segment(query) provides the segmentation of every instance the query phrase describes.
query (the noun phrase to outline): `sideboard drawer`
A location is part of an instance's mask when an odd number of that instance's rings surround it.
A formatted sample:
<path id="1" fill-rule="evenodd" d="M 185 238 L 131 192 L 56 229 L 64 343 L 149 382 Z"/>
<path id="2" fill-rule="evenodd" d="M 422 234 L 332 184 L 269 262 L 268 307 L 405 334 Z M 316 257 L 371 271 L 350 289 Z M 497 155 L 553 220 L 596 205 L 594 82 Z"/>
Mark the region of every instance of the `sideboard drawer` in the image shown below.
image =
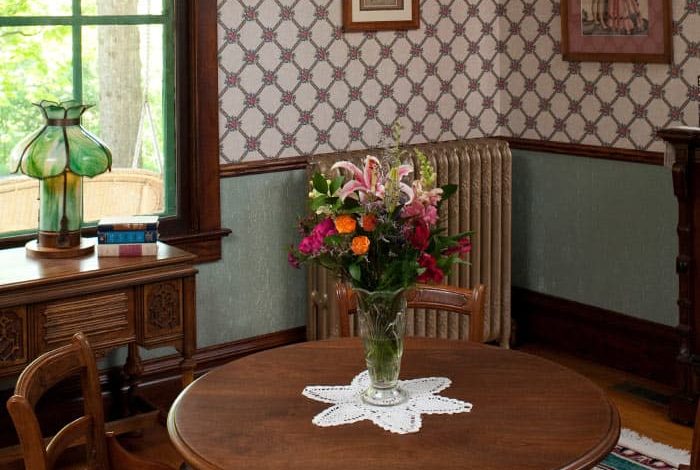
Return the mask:
<path id="1" fill-rule="evenodd" d="M 25 305 L 0 309 L 0 367 L 15 366 L 26 363 L 28 355 L 27 348 L 27 314 Z"/>
<path id="2" fill-rule="evenodd" d="M 36 305 L 39 321 L 40 353 L 44 352 L 69 343 L 73 334 L 80 331 L 87 335 L 94 349 L 107 349 L 135 340 L 134 313 L 134 296 L 132 288 L 96 294 L 76 297 Z"/>

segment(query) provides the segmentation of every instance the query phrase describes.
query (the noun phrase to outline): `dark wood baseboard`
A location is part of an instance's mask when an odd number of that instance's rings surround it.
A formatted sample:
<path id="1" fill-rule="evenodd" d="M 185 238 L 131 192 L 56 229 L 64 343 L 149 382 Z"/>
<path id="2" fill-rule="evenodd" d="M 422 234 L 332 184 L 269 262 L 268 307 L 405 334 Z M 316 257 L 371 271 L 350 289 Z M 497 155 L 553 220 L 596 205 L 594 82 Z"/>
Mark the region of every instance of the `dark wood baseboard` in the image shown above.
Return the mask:
<path id="1" fill-rule="evenodd" d="M 512 291 L 512 305 L 513 319 L 516 326 L 515 334 L 517 343 L 537 342 L 594 362 L 622 370 L 669 385 L 675 384 L 675 359 L 679 349 L 679 337 L 675 328 L 568 300 L 514 287 Z"/>
<path id="2" fill-rule="evenodd" d="M 200 375 L 213 368 L 241 357 L 268 349 L 304 341 L 306 340 L 306 328 L 303 326 L 277 332 L 216 345 L 200 348 L 196 352 L 194 357 L 197 362 L 196 374 Z M 143 374 L 139 381 L 139 396 L 165 413 L 181 389 L 180 356 L 170 355 L 164 357 L 143 361 Z M 79 399 L 80 393 L 79 382 L 77 380 L 62 383 L 52 389 L 43 399 L 38 410 L 42 426 L 47 433 L 52 434 L 58 430 L 58 423 L 64 424 L 75 418 L 82 409 L 82 403 Z M 112 368 L 100 372 L 105 410 L 120 408 L 123 403 L 125 387 L 121 380 L 120 368 Z M 12 390 L 0 391 L 0 447 L 17 445 L 17 440 L 13 426 L 4 404 L 12 394 Z M 0 461 L 13 453 L 11 451 L 4 456 L 0 450 Z"/>

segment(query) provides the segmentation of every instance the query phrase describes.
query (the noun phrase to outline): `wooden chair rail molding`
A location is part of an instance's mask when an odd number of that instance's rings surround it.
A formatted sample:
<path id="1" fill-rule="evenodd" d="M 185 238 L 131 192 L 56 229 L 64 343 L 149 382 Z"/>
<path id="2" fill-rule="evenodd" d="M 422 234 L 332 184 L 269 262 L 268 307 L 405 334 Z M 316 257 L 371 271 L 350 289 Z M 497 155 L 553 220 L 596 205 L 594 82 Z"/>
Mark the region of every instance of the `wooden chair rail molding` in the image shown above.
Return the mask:
<path id="1" fill-rule="evenodd" d="M 495 138 L 506 140 L 512 149 L 535 151 L 540 152 L 629 162 L 656 165 L 663 165 L 663 153 L 629 149 L 568 143 L 538 140 L 513 137 L 496 136 Z M 220 177 L 225 178 L 267 173 L 305 169 L 311 156 L 300 156 L 288 158 L 280 158 L 272 160 L 261 160 L 238 163 L 228 163 L 220 166 Z M 338 152 L 331 152 L 326 155 L 333 155 Z"/>
<path id="2" fill-rule="evenodd" d="M 663 165 L 663 153 L 621 148 L 589 145 L 569 143 L 512 137 L 503 137 L 504 140 L 508 141 L 511 148 L 515 149 L 575 156 L 639 163 L 654 165 Z"/>

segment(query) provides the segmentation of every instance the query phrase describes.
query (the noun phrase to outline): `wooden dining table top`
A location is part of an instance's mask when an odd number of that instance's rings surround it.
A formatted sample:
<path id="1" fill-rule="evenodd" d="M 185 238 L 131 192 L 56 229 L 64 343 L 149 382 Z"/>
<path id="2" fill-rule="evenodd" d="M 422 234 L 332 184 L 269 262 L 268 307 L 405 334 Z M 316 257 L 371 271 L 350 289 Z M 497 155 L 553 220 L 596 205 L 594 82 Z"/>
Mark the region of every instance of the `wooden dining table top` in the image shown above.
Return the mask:
<path id="1" fill-rule="evenodd" d="M 618 412 L 601 388 L 576 372 L 542 358 L 516 351 L 463 341 L 419 338 L 407 338 L 400 378 L 447 377 L 453 382 L 440 395 L 473 403 L 471 412 L 451 415 L 422 415 L 422 429 L 412 434 L 393 434 L 367 421 L 332 427 L 320 427 L 311 423 L 314 416 L 331 405 L 301 396 L 306 385 L 347 385 L 365 367 L 361 343 L 357 337 L 300 343 L 253 354 L 215 369 L 198 379 L 183 391 L 172 406 L 168 418 L 168 431 L 172 442 L 190 466 L 196 469 L 363 469 L 472 469 L 476 470 L 579 469 L 591 468 L 611 451 L 619 437 L 620 425 Z"/>

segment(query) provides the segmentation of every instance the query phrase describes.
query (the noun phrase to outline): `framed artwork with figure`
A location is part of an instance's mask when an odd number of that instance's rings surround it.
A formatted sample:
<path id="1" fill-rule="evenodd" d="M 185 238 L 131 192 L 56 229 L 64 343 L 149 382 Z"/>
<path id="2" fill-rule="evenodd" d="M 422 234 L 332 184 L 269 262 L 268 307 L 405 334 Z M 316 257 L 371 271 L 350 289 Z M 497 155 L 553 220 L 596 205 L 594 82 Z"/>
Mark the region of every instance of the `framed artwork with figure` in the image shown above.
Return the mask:
<path id="1" fill-rule="evenodd" d="M 561 0 L 562 53 L 564 60 L 573 61 L 663 63 L 672 63 L 672 33 L 671 0 Z"/>
<path id="2" fill-rule="evenodd" d="M 362 31 L 389 30 L 416 29 L 420 27 L 420 0 L 343 0 L 343 28 L 345 32 Z"/>

